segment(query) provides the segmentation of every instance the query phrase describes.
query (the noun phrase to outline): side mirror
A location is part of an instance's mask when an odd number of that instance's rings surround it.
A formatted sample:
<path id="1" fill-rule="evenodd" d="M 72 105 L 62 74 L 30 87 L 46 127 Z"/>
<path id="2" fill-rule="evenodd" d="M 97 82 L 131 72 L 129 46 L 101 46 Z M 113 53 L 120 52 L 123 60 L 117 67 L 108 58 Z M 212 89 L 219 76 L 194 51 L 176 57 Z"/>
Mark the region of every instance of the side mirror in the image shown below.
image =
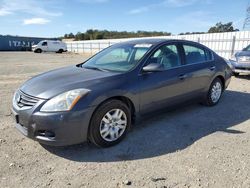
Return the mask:
<path id="1" fill-rule="evenodd" d="M 144 67 L 143 67 L 142 71 L 143 69 L 143 72 L 160 72 L 165 70 L 163 65 L 158 63 L 151 63 L 149 64 Z"/>

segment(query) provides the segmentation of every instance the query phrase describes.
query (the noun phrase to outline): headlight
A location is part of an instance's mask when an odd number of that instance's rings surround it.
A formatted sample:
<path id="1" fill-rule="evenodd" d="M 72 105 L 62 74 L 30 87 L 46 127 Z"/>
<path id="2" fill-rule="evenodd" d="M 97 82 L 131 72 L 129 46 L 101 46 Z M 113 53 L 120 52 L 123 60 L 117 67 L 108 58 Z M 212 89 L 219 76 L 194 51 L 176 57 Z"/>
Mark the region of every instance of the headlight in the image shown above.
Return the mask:
<path id="1" fill-rule="evenodd" d="M 15 91 L 12 101 L 13 104 L 15 104 L 20 101 L 20 95 L 18 91 L 19 90 Z"/>
<path id="2" fill-rule="evenodd" d="M 224 59 L 228 66 L 232 69 L 234 68 L 232 64 L 232 60 L 228 60 L 224 58 Z"/>
<path id="3" fill-rule="evenodd" d="M 45 112 L 51 112 L 64 111 L 68 111 L 72 109 L 81 97 L 82 97 L 86 95 L 91 91 L 87 89 L 75 89 L 61 94 L 54 97 L 45 103 L 42 107 L 40 111 Z"/>
<path id="4" fill-rule="evenodd" d="M 234 54 L 229 60 L 235 62 L 237 61 L 237 59 Z"/>

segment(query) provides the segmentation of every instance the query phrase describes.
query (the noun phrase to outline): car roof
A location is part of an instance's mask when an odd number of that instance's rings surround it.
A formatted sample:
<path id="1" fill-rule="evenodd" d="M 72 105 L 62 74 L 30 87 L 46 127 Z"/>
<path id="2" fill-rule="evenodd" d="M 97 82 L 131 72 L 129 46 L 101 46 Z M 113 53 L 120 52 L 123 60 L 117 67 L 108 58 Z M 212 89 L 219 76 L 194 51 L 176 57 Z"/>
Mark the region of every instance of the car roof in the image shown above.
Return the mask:
<path id="1" fill-rule="evenodd" d="M 166 42 L 184 42 L 191 43 L 195 44 L 196 42 L 186 40 L 176 39 L 172 39 L 156 38 L 150 38 L 148 39 L 137 39 L 133 40 L 133 39 L 128 41 L 122 42 L 120 43 L 127 44 L 125 43 L 130 44 L 149 44 L 156 45 Z"/>
<path id="2" fill-rule="evenodd" d="M 128 41 L 123 42 L 121 43 L 136 44 L 146 44 L 144 43 L 149 44 L 156 45 L 161 43 L 163 42 L 170 41 L 170 39 L 164 39 L 160 38 L 162 39 L 157 38 L 153 39 L 151 38 L 149 39 L 134 39 L 134 40 L 132 39 Z"/>
<path id="3" fill-rule="evenodd" d="M 196 45 L 204 48 L 211 51 L 212 53 L 213 51 L 204 45 L 200 43 L 194 41 L 179 39 L 172 39 L 156 38 L 149 38 L 147 39 L 134 39 L 136 40 L 131 39 L 131 40 L 119 43 L 117 44 L 130 44 L 134 45 L 139 44 L 151 44 L 152 46 L 156 46 L 166 42 L 181 42 L 192 45 Z"/>
<path id="4" fill-rule="evenodd" d="M 63 42 L 59 40 L 41 40 L 43 41 L 39 41 L 42 42 Z"/>

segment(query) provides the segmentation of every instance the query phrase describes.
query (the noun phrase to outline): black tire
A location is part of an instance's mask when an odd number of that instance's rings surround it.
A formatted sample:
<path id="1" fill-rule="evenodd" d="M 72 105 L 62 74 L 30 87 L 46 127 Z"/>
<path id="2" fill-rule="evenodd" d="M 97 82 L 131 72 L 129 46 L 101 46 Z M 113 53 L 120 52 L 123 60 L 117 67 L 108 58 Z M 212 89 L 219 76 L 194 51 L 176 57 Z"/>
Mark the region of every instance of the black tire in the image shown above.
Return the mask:
<path id="1" fill-rule="evenodd" d="M 59 49 L 58 52 L 59 53 L 63 53 L 63 49 Z"/>
<path id="2" fill-rule="evenodd" d="M 38 53 L 42 53 L 42 50 L 40 49 L 38 49 L 34 52 Z"/>
<path id="3" fill-rule="evenodd" d="M 217 102 L 219 102 L 223 92 L 223 86 L 222 82 L 220 78 L 215 78 L 211 84 L 208 93 L 207 91 L 207 95 L 205 97 L 204 104 L 208 106 L 213 106 L 217 104 L 219 103 Z M 219 84 L 221 88 L 221 92 L 219 97 L 217 101 L 216 99 L 216 101 L 212 99 L 212 97 L 213 87 L 217 84 Z"/>
<path id="4" fill-rule="evenodd" d="M 94 113 L 91 120 L 89 130 L 89 138 L 91 142 L 100 147 L 109 147 L 118 144 L 125 136 L 131 125 L 131 112 L 127 105 L 122 102 L 123 101 L 117 100 L 110 100 L 101 105 Z M 113 141 L 108 141 L 106 140 L 102 137 L 100 132 L 101 132 L 102 120 L 106 114 L 115 109 L 119 109 L 123 111 L 125 113 L 127 121 L 125 122 L 127 122 L 125 130 L 123 131 L 119 138 Z"/>
<path id="5" fill-rule="evenodd" d="M 235 72 L 232 74 L 236 77 L 237 77 L 241 74 Z"/>

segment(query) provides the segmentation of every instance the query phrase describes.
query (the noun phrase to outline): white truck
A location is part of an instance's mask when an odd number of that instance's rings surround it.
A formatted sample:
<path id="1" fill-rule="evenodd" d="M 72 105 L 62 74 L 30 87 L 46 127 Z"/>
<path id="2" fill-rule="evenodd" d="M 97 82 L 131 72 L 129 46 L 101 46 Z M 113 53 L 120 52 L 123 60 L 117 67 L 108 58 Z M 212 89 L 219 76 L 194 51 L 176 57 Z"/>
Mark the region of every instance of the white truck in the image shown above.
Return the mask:
<path id="1" fill-rule="evenodd" d="M 44 41 L 40 41 L 37 45 L 33 45 L 32 47 L 32 51 L 36 53 L 49 52 L 55 52 L 60 53 L 65 52 L 67 51 L 67 47 L 65 43 L 61 41 L 55 40 L 42 40 Z"/>

